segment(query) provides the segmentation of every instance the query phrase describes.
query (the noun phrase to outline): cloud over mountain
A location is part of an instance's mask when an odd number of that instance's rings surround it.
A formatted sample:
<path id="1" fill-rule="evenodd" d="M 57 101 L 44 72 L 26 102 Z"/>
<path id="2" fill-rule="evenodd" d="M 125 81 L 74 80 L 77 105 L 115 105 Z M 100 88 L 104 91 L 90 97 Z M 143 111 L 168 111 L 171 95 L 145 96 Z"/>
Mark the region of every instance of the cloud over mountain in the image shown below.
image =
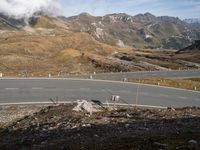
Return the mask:
<path id="1" fill-rule="evenodd" d="M 0 3 L 0 13 L 2 13 L 16 18 L 20 18 L 24 17 L 27 18 L 31 17 L 34 13 L 38 12 L 42 12 L 48 14 L 55 15 L 61 11 L 61 6 L 58 0 L 1 0 Z"/>

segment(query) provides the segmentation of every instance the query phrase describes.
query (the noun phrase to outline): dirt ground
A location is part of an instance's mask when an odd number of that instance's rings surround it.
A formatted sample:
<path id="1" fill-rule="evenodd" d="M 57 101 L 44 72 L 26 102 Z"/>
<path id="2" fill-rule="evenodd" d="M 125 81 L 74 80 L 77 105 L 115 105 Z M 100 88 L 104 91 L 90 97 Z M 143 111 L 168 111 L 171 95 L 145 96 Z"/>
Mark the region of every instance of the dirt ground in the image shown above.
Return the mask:
<path id="1" fill-rule="evenodd" d="M 70 150 L 77 149 L 93 149 L 91 150 L 100 149 L 116 149 L 147 150 L 175 149 L 180 150 L 196 150 L 200 149 L 200 108 L 195 107 L 189 108 L 180 108 L 176 109 L 172 108 L 164 109 L 155 109 L 123 107 L 118 107 L 117 110 L 108 110 L 101 108 L 99 112 L 96 112 L 90 115 L 86 113 L 73 112 L 74 104 L 61 104 L 57 106 L 24 106 L 21 110 L 22 106 L 0 106 L 0 118 L 7 116 L 8 120 L 1 121 L 0 136 L 0 149 L 62 149 Z M 12 112 L 18 112 L 19 115 L 12 120 L 8 118 L 14 115 L 9 115 Z M 11 107 L 12 111 L 10 111 L 9 107 Z M 31 108 L 33 111 L 30 112 Z"/>

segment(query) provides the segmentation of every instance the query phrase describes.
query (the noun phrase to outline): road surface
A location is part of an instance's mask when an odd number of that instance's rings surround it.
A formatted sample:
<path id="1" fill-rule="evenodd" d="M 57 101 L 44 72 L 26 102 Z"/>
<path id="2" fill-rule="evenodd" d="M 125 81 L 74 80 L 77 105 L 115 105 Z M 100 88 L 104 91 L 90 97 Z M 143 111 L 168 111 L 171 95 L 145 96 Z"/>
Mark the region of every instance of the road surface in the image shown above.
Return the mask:
<path id="1" fill-rule="evenodd" d="M 125 78 L 148 78 L 152 77 L 169 78 L 187 78 L 200 77 L 200 69 L 196 70 L 178 70 L 160 71 L 147 71 L 129 72 L 111 73 L 92 74 L 91 74 L 93 79 L 121 79 L 121 80 Z M 90 78 L 90 75 L 78 75 L 76 76 L 69 76 L 69 78 Z M 65 76 L 59 76 L 62 77 L 67 77 Z"/>
<path id="2" fill-rule="evenodd" d="M 132 78 L 146 78 L 153 77 L 170 78 L 185 78 L 200 77 L 200 70 L 180 70 L 182 71 L 176 70 L 171 70 L 169 71 L 147 71 L 135 72 L 131 72 L 115 73 L 111 73 L 99 74 L 93 75 L 93 78 L 98 79 L 115 79 Z"/>
<path id="3" fill-rule="evenodd" d="M 70 79 L 0 79 L 0 104 L 5 103 L 33 102 L 50 102 L 50 98 L 58 97 L 58 101 L 73 101 L 78 99 L 82 99 L 91 100 L 91 99 L 100 100 L 103 102 L 110 99 L 111 95 L 118 95 L 124 100 L 130 104 L 134 104 L 135 103 L 138 84 L 120 82 L 104 81 L 92 80 Z M 145 105 L 173 107 L 196 106 L 200 106 L 200 92 L 191 91 L 183 90 L 172 88 L 168 88 L 156 86 L 146 85 L 139 85 L 139 100 L 138 104 Z M 121 100 L 120 103 L 124 103 Z"/>

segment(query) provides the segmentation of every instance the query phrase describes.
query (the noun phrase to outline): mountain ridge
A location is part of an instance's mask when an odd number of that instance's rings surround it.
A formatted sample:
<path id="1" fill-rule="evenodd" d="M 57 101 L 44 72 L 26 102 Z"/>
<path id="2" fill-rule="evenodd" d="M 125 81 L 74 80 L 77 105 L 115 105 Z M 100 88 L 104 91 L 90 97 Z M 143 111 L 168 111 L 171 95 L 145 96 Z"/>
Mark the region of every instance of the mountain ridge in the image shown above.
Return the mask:
<path id="1" fill-rule="evenodd" d="M 104 43 L 115 46 L 124 47 L 124 46 L 138 48 L 148 48 L 171 49 L 181 49 L 188 46 L 194 41 L 200 39 L 200 28 L 196 27 L 196 23 L 195 25 L 184 20 L 180 20 L 178 17 L 162 16 L 156 16 L 148 12 L 143 14 L 138 14 L 134 16 L 129 15 L 125 13 L 117 13 L 109 14 L 102 16 L 93 16 L 88 13 L 82 13 L 78 15 L 69 17 L 60 16 L 58 17 L 50 17 L 48 18 L 54 22 L 55 18 L 62 20 L 74 27 L 76 31 L 77 30 L 88 33 L 92 36 L 97 40 Z M 44 16 L 49 17 L 47 15 L 43 15 L 43 13 L 38 13 L 27 20 L 22 19 L 18 19 L 7 16 L 3 14 L 0 14 L 0 29 L 6 28 L 11 29 L 20 29 L 28 24 L 32 24 L 37 23 L 36 19 L 41 20 L 40 17 Z M 53 28 L 53 24 L 49 23 Z M 44 29 L 45 27 L 44 23 L 43 25 Z"/>
<path id="2" fill-rule="evenodd" d="M 193 40 L 198 40 L 200 37 L 200 30 L 197 28 L 183 21 L 176 17 L 162 16 L 156 17 L 150 13 L 140 14 L 133 16 L 124 13 L 120 13 L 108 14 L 104 16 L 97 16 L 97 17 L 87 14 L 82 13 L 83 14 L 62 19 L 72 24 L 80 30 L 80 31 L 90 33 L 93 37 L 102 42 L 116 46 L 121 44 L 117 43 L 124 43 L 120 45 L 124 45 L 139 48 L 150 48 L 179 49 L 183 48 L 191 44 Z"/>

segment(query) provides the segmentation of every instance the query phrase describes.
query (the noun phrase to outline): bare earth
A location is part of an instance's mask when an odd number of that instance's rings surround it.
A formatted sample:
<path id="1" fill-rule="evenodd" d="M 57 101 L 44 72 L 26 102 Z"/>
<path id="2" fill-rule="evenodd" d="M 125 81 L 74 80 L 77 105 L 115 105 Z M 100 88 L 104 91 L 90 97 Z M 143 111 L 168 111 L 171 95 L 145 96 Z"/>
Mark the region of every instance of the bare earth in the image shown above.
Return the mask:
<path id="1" fill-rule="evenodd" d="M 116 110 L 109 111 L 104 109 L 91 115 L 84 113 L 72 112 L 73 104 L 68 104 L 66 105 L 62 104 L 58 106 L 0 106 L 0 120 L 1 124 L 0 135 L 0 149 L 78 149 L 135 149 L 139 150 L 158 149 L 182 149 L 180 150 L 189 149 L 200 149 L 200 108 L 192 107 L 194 108 L 183 108 L 175 109 L 171 108 L 167 109 L 161 109 L 123 108 L 121 107 Z"/>

